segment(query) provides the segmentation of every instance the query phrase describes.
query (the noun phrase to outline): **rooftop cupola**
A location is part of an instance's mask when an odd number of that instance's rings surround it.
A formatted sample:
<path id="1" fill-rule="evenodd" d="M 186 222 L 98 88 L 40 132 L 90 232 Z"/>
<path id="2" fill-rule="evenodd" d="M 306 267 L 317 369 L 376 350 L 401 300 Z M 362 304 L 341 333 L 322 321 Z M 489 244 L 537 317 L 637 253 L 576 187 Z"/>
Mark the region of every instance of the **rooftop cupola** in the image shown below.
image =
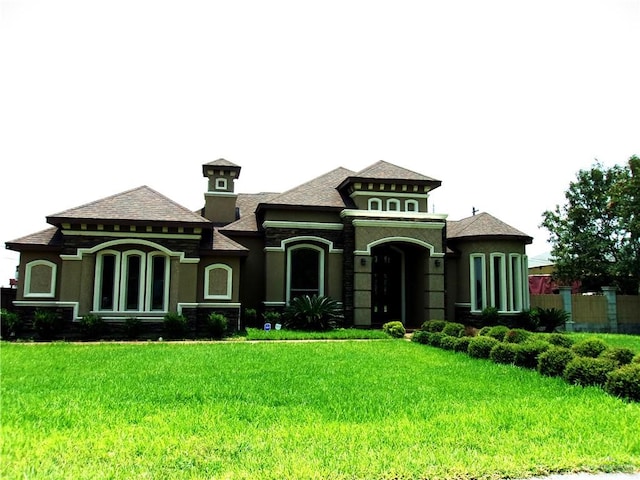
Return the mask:
<path id="1" fill-rule="evenodd" d="M 205 195 L 205 206 L 203 216 L 215 224 L 221 225 L 225 225 L 236 220 L 236 202 L 237 196 L 234 192 L 234 181 L 239 178 L 241 167 L 222 158 L 203 165 L 203 176 L 208 179 L 208 186 Z"/>

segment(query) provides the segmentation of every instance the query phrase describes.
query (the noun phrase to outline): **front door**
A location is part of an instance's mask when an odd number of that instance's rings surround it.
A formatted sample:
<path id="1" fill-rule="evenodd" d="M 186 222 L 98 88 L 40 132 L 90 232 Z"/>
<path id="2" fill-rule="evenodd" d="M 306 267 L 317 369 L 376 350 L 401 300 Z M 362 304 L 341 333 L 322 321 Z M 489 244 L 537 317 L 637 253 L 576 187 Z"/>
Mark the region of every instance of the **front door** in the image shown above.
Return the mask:
<path id="1" fill-rule="evenodd" d="M 376 325 L 380 325 L 393 320 L 403 321 L 402 314 L 402 267 L 403 257 L 401 252 L 387 245 L 374 248 L 372 254 L 372 324 Z"/>

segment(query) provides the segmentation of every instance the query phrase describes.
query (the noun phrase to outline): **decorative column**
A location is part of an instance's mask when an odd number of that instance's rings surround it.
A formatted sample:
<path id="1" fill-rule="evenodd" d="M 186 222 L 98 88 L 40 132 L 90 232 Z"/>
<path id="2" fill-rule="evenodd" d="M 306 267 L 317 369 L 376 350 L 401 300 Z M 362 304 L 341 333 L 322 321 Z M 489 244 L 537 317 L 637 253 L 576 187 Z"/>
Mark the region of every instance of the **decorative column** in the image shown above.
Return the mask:
<path id="1" fill-rule="evenodd" d="M 559 289 L 560 295 L 562 299 L 563 310 L 568 313 L 568 319 L 565 323 L 565 330 L 569 332 L 574 331 L 574 323 L 573 319 L 572 310 L 571 286 L 560 286 Z"/>
<path id="2" fill-rule="evenodd" d="M 607 286 L 603 286 L 602 290 L 607 302 L 606 310 L 610 333 L 618 333 L 617 305 L 616 292 L 616 287 Z"/>

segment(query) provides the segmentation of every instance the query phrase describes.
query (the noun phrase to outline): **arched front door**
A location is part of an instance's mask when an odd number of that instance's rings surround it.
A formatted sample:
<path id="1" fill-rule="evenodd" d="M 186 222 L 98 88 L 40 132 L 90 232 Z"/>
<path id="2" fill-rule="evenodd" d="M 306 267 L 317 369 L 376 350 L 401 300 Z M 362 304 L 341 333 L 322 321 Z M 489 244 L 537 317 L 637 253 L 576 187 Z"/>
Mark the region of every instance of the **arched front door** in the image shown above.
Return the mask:
<path id="1" fill-rule="evenodd" d="M 372 304 L 371 311 L 373 325 L 380 325 L 393 320 L 404 321 L 403 314 L 403 263 L 404 259 L 402 251 L 389 245 L 384 245 L 373 248 L 372 253 Z"/>

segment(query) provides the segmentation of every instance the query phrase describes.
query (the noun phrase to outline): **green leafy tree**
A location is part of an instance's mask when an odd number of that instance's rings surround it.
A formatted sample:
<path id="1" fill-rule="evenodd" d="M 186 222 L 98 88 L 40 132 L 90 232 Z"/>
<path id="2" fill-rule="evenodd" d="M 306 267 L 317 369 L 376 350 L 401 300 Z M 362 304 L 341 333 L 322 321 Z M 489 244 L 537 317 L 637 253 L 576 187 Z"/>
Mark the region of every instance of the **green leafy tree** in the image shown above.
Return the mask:
<path id="1" fill-rule="evenodd" d="M 551 253 L 555 263 L 555 277 L 561 281 L 581 280 L 584 289 L 598 289 L 603 286 L 612 285 L 626 293 L 636 292 L 640 283 L 640 237 L 639 226 L 640 202 L 638 196 L 640 189 L 640 158 L 633 156 L 627 165 L 607 168 L 597 162 L 589 169 L 578 172 L 576 180 L 571 182 L 565 194 L 566 204 L 544 212 L 542 226 L 550 232 Z"/>

